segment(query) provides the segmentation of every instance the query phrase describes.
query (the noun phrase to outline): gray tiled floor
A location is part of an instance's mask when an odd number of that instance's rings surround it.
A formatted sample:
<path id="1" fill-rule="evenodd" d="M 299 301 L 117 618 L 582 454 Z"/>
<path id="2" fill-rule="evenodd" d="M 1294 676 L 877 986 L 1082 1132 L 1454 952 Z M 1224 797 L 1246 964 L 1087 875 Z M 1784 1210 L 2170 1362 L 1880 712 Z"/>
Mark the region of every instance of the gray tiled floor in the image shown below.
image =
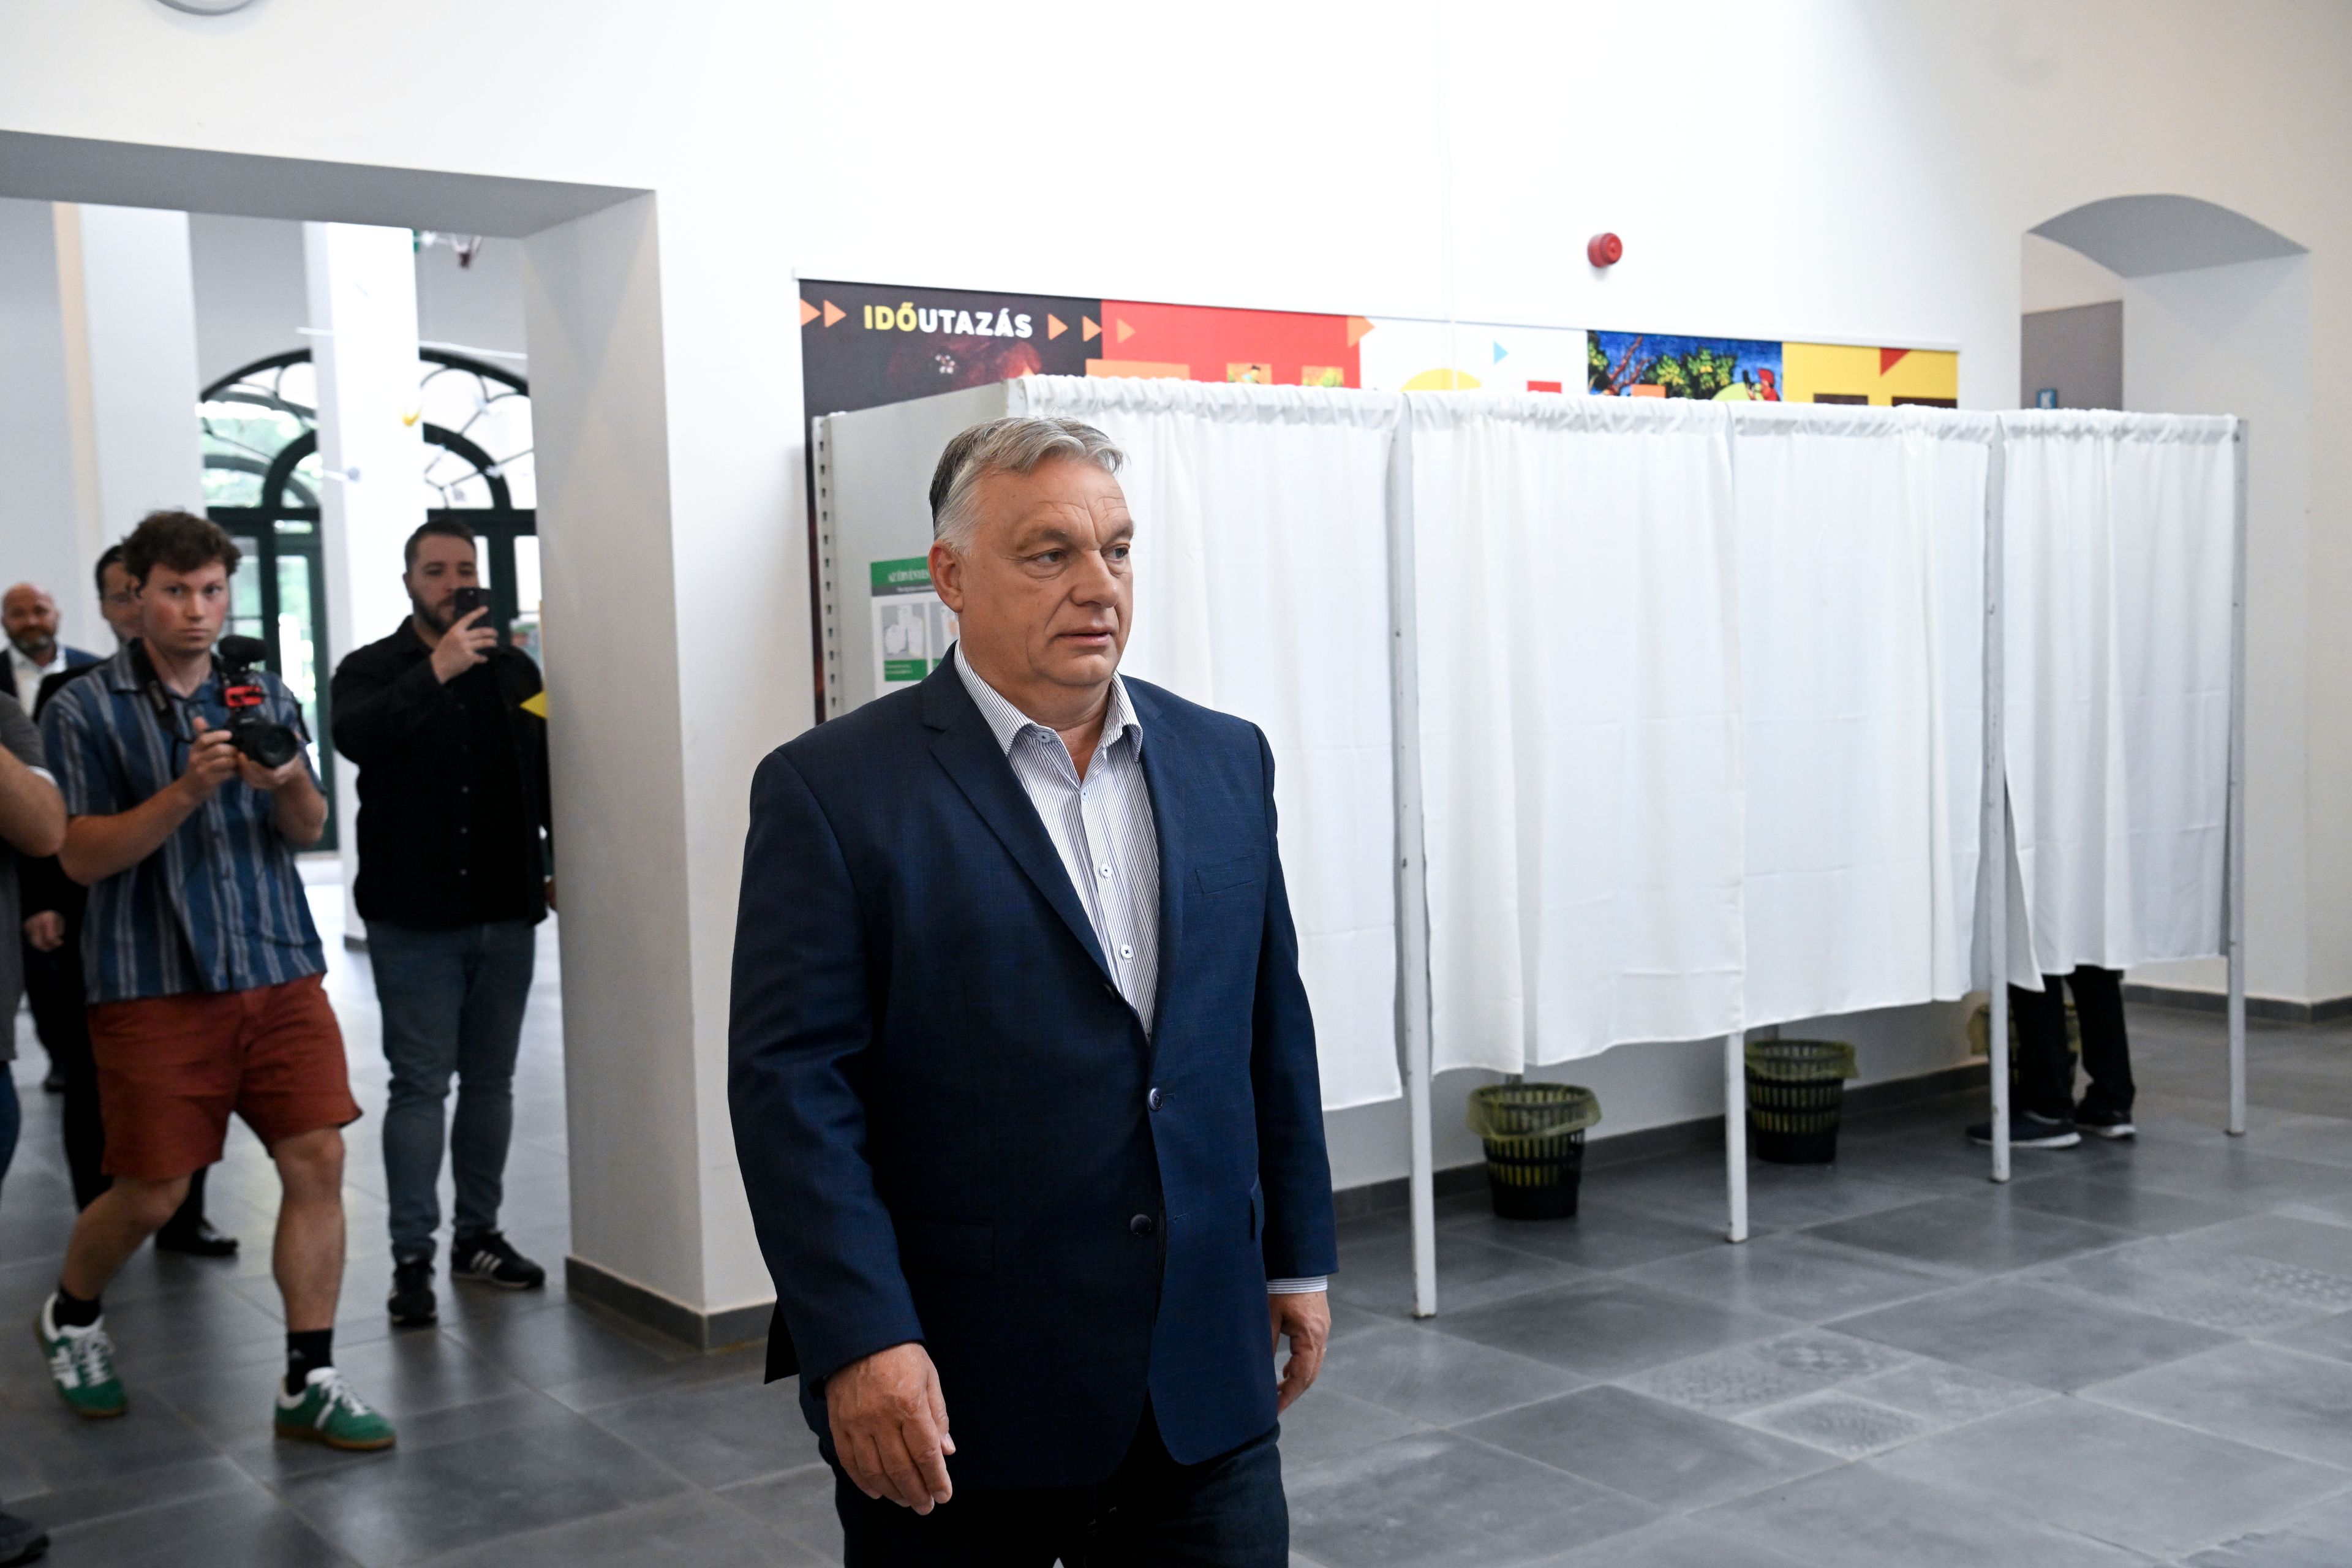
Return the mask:
<path id="1" fill-rule="evenodd" d="M 2352 1554 L 2352 1027 L 2257 1027 L 2252 1054 L 2252 1136 L 2221 1136 L 2219 1020 L 2144 1008 L 2132 1016 L 2143 1090 L 2138 1143 L 2018 1155 L 2017 1182 L 1998 1190 L 1958 1130 L 1978 1109 L 1961 1098 L 1854 1121 L 1834 1170 L 1752 1169 L 1754 1240 L 1723 1244 L 1720 1157 L 1696 1153 L 1591 1171 L 1579 1219 L 1533 1226 L 1496 1220 L 1476 1197 L 1441 1204 L 1441 1317 L 1412 1321 L 1408 1237 L 1395 1214 L 1347 1223 L 1327 1374 L 1284 1428 L 1297 1568 L 1733 1568 L 2182 1564 L 2200 1568 L 2343 1568 Z M 383 1192 L 372 1119 L 354 1136 L 348 1196 L 353 1242 L 338 1351 L 352 1378 L 401 1422 L 396 1451 L 358 1458 L 275 1443 L 262 1415 L 281 1343 L 266 1251 L 275 1179 L 241 1130 L 215 1183 L 214 1214 L 247 1244 L 233 1265 L 140 1256 L 107 1298 L 134 1405 L 125 1421 L 85 1426 L 58 1406 L 21 1324 L 53 1280 L 70 1211 L 37 1050 L 17 1065 L 28 1124 L 0 1214 L 0 1495 L 53 1526 L 58 1563 L 823 1564 L 839 1560 L 830 1485 L 785 1386 L 761 1386 L 753 1352 L 698 1357 L 562 1295 L 445 1291 L 440 1328 L 394 1335 L 382 1320 Z M 553 1263 L 568 1249 L 560 1027 L 550 944 L 526 1038 L 507 1219 L 520 1245 Z M 332 980 L 363 1106 L 381 1111 L 383 1079 L 364 966 L 336 952 Z"/>

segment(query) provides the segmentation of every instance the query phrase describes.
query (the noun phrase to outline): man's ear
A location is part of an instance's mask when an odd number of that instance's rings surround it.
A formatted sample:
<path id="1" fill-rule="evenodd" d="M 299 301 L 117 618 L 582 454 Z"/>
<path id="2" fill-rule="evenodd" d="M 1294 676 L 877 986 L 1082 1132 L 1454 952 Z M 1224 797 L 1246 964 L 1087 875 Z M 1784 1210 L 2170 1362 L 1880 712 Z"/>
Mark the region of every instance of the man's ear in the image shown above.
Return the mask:
<path id="1" fill-rule="evenodd" d="M 944 542 L 935 540 L 928 552 L 928 565 L 934 587 L 948 608 L 960 616 L 964 606 L 964 586 L 961 581 L 962 563 L 958 553 Z"/>

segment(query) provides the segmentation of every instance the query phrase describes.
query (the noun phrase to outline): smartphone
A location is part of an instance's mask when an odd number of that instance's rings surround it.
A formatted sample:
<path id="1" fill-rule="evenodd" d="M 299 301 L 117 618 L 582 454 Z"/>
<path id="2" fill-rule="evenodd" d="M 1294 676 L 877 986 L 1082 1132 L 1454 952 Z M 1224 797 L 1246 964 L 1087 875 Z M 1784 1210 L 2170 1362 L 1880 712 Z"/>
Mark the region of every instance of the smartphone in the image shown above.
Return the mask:
<path id="1" fill-rule="evenodd" d="M 464 621 L 466 617 L 478 610 L 487 610 L 491 605 L 493 599 L 489 589 L 478 586 L 465 586 L 455 589 L 449 613 L 450 623 L 453 626 Z"/>

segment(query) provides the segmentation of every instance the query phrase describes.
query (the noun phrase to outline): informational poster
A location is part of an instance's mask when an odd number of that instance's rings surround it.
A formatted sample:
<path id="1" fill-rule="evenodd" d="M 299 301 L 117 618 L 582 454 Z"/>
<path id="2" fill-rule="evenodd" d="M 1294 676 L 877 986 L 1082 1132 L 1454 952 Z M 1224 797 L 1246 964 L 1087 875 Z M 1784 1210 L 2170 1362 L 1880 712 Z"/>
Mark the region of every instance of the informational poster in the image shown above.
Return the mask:
<path id="1" fill-rule="evenodd" d="M 921 681 L 945 657 L 956 636 L 956 618 L 940 598 L 929 577 L 926 557 L 875 562 L 869 565 L 877 691 Z"/>

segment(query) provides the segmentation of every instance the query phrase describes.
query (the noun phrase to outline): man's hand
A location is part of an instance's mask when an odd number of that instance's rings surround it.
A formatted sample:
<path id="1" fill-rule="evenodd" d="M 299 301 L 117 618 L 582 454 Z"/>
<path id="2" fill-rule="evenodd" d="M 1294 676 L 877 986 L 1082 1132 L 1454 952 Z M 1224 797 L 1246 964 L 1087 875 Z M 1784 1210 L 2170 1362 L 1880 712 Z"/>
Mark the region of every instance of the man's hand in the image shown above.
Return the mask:
<path id="1" fill-rule="evenodd" d="M 924 1515 L 953 1495 L 944 1458 L 955 1452 L 936 1368 L 922 1345 L 910 1342 L 891 1347 L 841 1368 L 825 1380 L 824 1394 L 832 1438 L 840 1462 L 853 1482 L 871 1499 L 887 1498 Z"/>
<path id="2" fill-rule="evenodd" d="M 65 937 L 64 921 L 60 910 L 45 910 L 31 915 L 22 922 L 26 941 L 38 952 L 54 952 L 62 946 Z"/>
<path id="3" fill-rule="evenodd" d="M 222 729 L 201 730 L 191 743 L 187 763 L 176 784 L 193 805 L 202 805 L 226 780 L 239 775 L 246 759 L 236 748 L 228 731 Z"/>
<path id="4" fill-rule="evenodd" d="M 1275 1343 L 1287 1338 L 1291 1352 L 1281 1368 L 1278 1388 L 1278 1412 L 1285 1411 L 1311 1386 L 1318 1373 L 1329 1335 L 1330 1316 L 1326 1291 L 1268 1294 L 1267 1300 Z"/>
<path id="5" fill-rule="evenodd" d="M 454 624 L 437 641 L 430 662 L 436 679 L 445 684 L 475 667 L 487 662 L 487 650 L 497 645 L 497 631 L 487 623 L 488 607 L 476 610 Z"/>
<path id="6" fill-rule="evenodd" d="M 277 768 L 266 768 L 243 753 L 237 752 L 237 773 L 249 787 L 266 793 L 273 793 L 307 775 L 307 760 L 299 748 L 296 755 Z"/>

